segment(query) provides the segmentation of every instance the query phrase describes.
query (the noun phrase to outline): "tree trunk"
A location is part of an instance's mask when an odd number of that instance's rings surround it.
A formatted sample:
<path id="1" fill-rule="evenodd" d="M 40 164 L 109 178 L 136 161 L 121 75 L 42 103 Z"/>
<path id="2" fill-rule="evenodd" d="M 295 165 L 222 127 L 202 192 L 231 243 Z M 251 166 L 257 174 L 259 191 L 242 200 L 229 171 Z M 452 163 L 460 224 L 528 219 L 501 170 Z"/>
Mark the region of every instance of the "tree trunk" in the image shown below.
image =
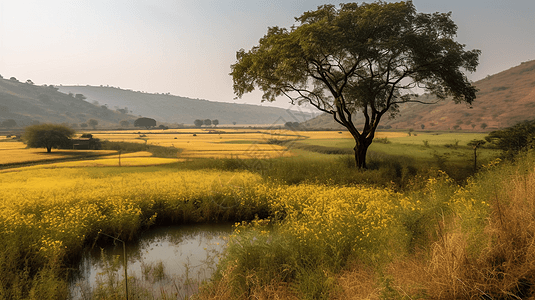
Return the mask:
<path id="1" fill-rule="evenodd" d="M 361 142 L 357 141 L 354 150 L 355 155 L 356 167 L 360 169 L 367 169 L 366 162 L 366 156 L 368 148 L 370 144 L 365 141 Z"/>
<path id="2" fill-rule="evenodd" d="M 51 146 L 47 146 L 46 149 L 47 149 L 47 153 L 51 153 L 51 149 L 52 147 Z"/>

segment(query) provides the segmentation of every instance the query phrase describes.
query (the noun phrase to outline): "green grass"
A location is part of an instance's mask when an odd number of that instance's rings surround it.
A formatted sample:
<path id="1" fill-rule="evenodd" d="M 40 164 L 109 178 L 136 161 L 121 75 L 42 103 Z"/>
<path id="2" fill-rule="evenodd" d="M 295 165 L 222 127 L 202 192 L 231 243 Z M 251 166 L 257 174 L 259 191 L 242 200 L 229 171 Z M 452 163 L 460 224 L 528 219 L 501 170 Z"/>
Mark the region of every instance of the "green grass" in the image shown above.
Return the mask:
<path id="1" fill-rule="evenodd" d="M 471 231 L 469 247 L 477 255 L 490 239 L 484 235 L 485 223 L 489 216 L 487 202 L 496 188 L 509 175 L 497 173 L 493 180 L 481 177 L 477 183 L 463 181 L 472 174 L 471 149 L 462 145 L 476 136 L 457 137 L 458 147 L 450 135 L 434 138 L 430 136 L 400 138 L 389 144 L 373 143 L 368 156 L 369 170 L 356 170 L 352 154 L 329 154 L 353 141 L 308 140 L 294 143 L 290 150 L 297 156 L 263 160 L 221 159 L 199 159 L 162 166 L 121 168 L 115 167 L 15 172 L 2 176 L 4 199 L 20 193 L 19 205 L 11 207 L 2 215 L 5 231 L 0 232 L 4 244 L 0 246 L 0 271 L 15 279 L 0 282 L 0 294 L 30 299 L 29 289 L 42 296 L 65 288 L 64 271 L 77 251 L 96 240 L 99 230 L 126 238 L 134 237 L 138 229 L 151 224 L 160 224 L 217 220 L 250 220 L 256 216 L 270 220 L 269 226 L 263 221 L 240 227 L 233 245 L 224 259 L 215 286 L 232 288 L 226 298 L 233 298 L 262 289 L 270 285 L 290 287 L 290 292 L 311 299 L 326 299 L 336 291 L 336 278 L 354 262 L 360 262 L 379 270 L 398 257 L 420 251 L 429 254 L 432 245 L 444 235 L 445 226 L 460 217 L 463 230 Z M 44 236 L 69 248 L 51 248 L 56 252 L 43 252 L 38 246 L 46 250 Z M 57 216 L 60 227 L 34 216 Z M 496 152 L 483 148 L 481 158 L 488 161 Z M 63 183 L 63 187 L 52 187 L 46 182 Z M 397 283 L 387 284 L 395 294 Z M 42 183 L 42 191 L 33 183 Z M 452 178 L 465 185 L 461 188 Z M 423 140 L 429 141 L 429 148 L 424 145 Z"/>

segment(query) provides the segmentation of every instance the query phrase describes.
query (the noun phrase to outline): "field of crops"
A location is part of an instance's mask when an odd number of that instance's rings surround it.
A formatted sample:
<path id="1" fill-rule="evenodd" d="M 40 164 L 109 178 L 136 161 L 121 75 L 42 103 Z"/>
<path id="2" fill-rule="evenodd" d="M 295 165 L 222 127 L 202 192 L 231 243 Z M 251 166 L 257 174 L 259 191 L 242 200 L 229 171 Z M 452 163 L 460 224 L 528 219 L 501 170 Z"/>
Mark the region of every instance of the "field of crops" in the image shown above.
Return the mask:
<path id="1" fill-rule="evenodd" d="M 82 249 L 106 241 L 108 235 L 131 241 L 143 229 L 152 226 L 198 222 L 236 221 L 237 225 L 212 283 L 199 292 L 200 299 L 294 298 L 323 299 L 344 299 L 358 295 L 357 299 L 382 298 L 445 299 L 477 294 L 479 289 L 493 295 L 502 295 L 492 290 L 497 283 L 491 278 L 478 279 L 475 269 L 485 269 L 491 275 L 493 266 L 485 264 L 496 260 L 493 242 L 508 238 L 490 219 L 499 214 L 502 222 L 526 219 L 522 213 L 533 211 L 533 207 L 519 200 L 509 208 L 504 186 L 514 188 L 514 200 L 535 198 L 535 176 L 532 156 L 525 158 L 521 171 L 508 164 L 498 170 L 491 149 L 481 149 L 487 159 L 480 176 L 466 180 L 460 185 L 442 170 L 459 153 L 455 168 L 460 164 L 471 170 L 470 154 L 474 152 L 465 143 L 484 136 L 475 135 L 384 133 L 378 134 L 377 148 L 390 156 L 370 159 L 371 170 L 357 170 L 351 166 L 351 155 L 319 153 L 322 148 L 352 148 L 352 138 L 345 132 L 317 132 L 230 130 L 226 132 L 191 131 L 93 132 L 94 137 L 106 140 L 183 148 L 178 158 L 162 158 L 145 151 L 127 153 L 105 150 L 108 156 L 20 168 L 5 169 L 0 174 L 0 270 L 0 298 L 68 298 L 67 270 L 76 262 Z M 45 149 L 25 149 L 21 143 L 0 141 L 0 152 L 30 160 L 22 154 L 30 150 L 45 156 Z M 113 280 L 104 284 L 108 299 L 124 298 L 122 283 Z M 517 261 L 509 261 L 510 274 L 535 265 L 535 261 L 527 260 L 515 270 Z M 434 152 L 434 159 L 418 165 L 423 156 L 419 151 Z M 530 251 L 529 233 L 526 233 L 526 253 Z M 61 157 L 73 151 L 52 151 Z M 506 287 L 500 287 L 501 291 L 519 294 Z M 305 150 L 299 144 L 320 147 Z M 485 260 L 469 261 L 482 255 Z M 360 288 L 364 282 L 369 289 Z M 405 265 L 414 259 L 414 265 Z"/>

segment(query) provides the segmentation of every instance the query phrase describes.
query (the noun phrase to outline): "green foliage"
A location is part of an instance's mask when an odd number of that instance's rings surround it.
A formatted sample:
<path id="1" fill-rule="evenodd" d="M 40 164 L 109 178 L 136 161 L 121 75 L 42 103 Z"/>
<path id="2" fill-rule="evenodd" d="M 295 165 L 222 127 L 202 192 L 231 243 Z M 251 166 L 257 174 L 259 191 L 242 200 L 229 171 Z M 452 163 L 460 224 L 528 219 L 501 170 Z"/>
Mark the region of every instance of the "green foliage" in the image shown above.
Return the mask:
<path id="1" fill-rule="evenodd" d="M 52 148 L 56 148 L 63 147 L 69 144 L 70 138 L 74 136 L 75 133 L 74 130 L 64 125 L 54 124 L 40 124 L 36 125 L 27 126 L 22 137 L 27 146 L 31 148 L 46 148 L 48 153 L 50 153 Z"/>
<path id="2" fill-rule="evenodd" d="M 152 119 L 153 118 L 142 117 L 137 119 L 134 122 L 134 126 L 137 127 L 144 127 L 148 129 L 156 126 L 156 120 Z"/>
<path id="3" fill-rule="evenodd" d="M 94 130 L 98 124 L 99 124 L 97 120 L 93 119 L 89 119 L 87 123 L 89 126 L 93 127 Z"/>
<path id="4" fill-rule="evenodd" d="M 149 145 L 137 143 L 118 142 L 102 141 L 100 150 L 112 150 L 121 151 L 126 153 L 131 152 L 147 151 L 152 153 L 154 157 L 171 158 L 176 158 L 181 151 L 182 150 L 174 147 L 167 147 L 155 145 Z"/>
<path id="5" fill-rule="evenodd" d="M 194 125 L 197 127 L 201 127 L 204 123 L 203 120 L 197 119 L 194 121 Z"/>
<path id="6" fill-rule="evenodd" d="M 387 3 L 382 1 L 371 3 L 346 3 L 337 8 L 333 5 L 322 5 L 317 10 L 307 12 L 295 19 L 300 24 L 289 29 L 272 26 L 258 44 L 249 51 L 241 50 L 237 52 L 237 62 L 231 66 L 235 92 L 239 98 L 257 88 L 263 91 L 263 101 L 275 101 L 278 96 L 286 96 L 296 103 L 307 103 L 333 116 L 335 120 L 350 131 L 356 142 L 355 154 L 357 168 L 366 168 L 366 153 L 381 119 L 386 114 L 394 115 L 401 103 L 415 101 L 414 95 L 407 94 L 414 83 L 441 99 L 452 96 L 455 102 L 472 103 L 476 97 L 476 88 L 471 85 L 461 69 L 473 72 L 478 64 L 479 50 L 465 51 L 464 46 L 454 40 L 457 28 L 448 13 L 418 14 L 412 2 Z M 352 115 L 357 112 L 364 113 L 365 123 L 360 132 L 352 122 Z"/>
<path id="7" fill-rule="evenodd" d="M 529 148 L 533 148 L 535 145 L 535 120 L 527 121 L 521 122 L 511 127 L 490 132 L 485 138 L 485 140 L 497 148 L 502 150 L 507 157 L 511 158 L 524 149 Z"/>

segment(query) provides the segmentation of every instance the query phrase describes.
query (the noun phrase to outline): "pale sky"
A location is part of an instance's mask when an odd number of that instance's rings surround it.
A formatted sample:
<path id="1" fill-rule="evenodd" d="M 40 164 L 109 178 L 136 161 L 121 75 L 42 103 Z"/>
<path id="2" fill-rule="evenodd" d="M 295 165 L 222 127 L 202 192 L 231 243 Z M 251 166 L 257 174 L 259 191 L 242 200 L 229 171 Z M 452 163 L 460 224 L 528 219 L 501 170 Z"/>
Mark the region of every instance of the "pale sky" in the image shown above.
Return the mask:
<path id="1" fill-rule="evenodd" d="M 234 101 L 232 80 L 229 74 L 231 64 L 235 63 L 235 53 L 242 48 L 249 50 L 266 33 L 269 26 L 290 27 L 303 12 L 316 9 L 320 5 L 328 3 L 339 5 L 340 1 L 314 0 L 95 0 L 78 1 L 57 0 L 0 0 L 0 74 L 5 78 L 15 77 L 23 82 L 30 78 L 35 84 L 74 85 L 106 85 L 139 91 L 164 93 L 193 98 L 227 102 L 260 104 L 261 94 L 257 92 Z M 452 17 L 458 26 L 458 41 L 466 45 L 466 50 L 477 49 L 483 50 L 478 71 L 468 77 L 477 80 L 515 66 L 522 62 L 535 59 L 535 0 L 413 0 L 418 12 L 452 12 Z M 288 101 L 282 97 L 275 105 L 288 109 Z"/>

